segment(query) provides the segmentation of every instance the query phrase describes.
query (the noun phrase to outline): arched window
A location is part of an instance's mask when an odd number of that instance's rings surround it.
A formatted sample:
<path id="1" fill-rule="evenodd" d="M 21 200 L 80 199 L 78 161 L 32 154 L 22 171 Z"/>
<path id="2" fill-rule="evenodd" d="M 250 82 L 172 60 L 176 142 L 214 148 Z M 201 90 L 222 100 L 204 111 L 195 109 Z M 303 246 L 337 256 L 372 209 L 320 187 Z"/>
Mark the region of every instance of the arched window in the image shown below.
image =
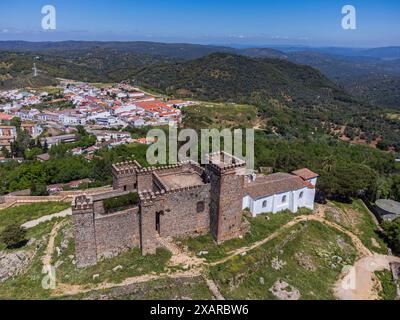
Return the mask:
<path id="1" fill-rule="evenodd" d="M 267 207 L 267 202 L 268 204 L 267 200 L 264 200 L 262 204 L 262 207 L 265 208 Z"/>
<path id="2" fill-rule="evenodd" d="M 286 203 L 287 200 L 287 196 L 286 195 L 282 197 L 282 203 Z"/>
<path id="3" fill-rule="evenodd" d="M 304 195 L 304 192 L 302 192 L 304 191 L 300 192 L 299 197 L 299 199 L 302 199 Z"/>

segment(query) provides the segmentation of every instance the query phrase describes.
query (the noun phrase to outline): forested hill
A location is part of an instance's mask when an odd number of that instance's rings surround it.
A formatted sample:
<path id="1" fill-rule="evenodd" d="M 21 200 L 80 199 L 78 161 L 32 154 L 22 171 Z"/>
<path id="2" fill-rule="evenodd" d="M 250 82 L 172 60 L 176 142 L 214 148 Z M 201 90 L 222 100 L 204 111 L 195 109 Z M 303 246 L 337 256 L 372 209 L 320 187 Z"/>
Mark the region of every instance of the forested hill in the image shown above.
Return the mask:
<path id="1" fill-rule="evenodd" d="M 191 97 L 204 100 L 225 101 L 244 103 L 251 103 L 259 105 L 267 103 L 282 103 L 286 105 L 312 104 L 331 103 L 335 101 L 351 101 L 351 97 L 318 71 L 310 67 L 296 64 L 287 61 L 276 59 L 257 59 L 226 53 L 215 53 L 205 57 L 190 61 L 168 64 L 154 65 L 146 68 L 135 75 L 134 81 L 141 85 L 157 89 L 168 94 L 172 94 L 178 96 Z"/>
<path id="2" fill-rule="evenodd" d="M 299 137 L 316 131 L 337 134 L 344 129 L 345 135 L 350 139 L 361 139 L 370 143 L 376 139 L 383 139 L 385 145 L 400 150 L 400 123 L 386 119 L 384 110 L 360 102 L 327 78 L 317 70 L 307 66 L 297 64 L 281 59 L 257 59 L 226 53 L 215 53 L 206 57 L 190 61 L 164 64 L 157 64 L 144 68 L 134 76 L 134 83 L 152 88 L 177 97 L 188 97 L 201 100 L 233 102 L 257 105 L 259 114 L 265 119 L 265 128 L 272 134 L 277 134 L 287 137 Z"/>
<path id="3" fill-rule="evenodd" d="M 129 79 L 140 70 L 146 66 L 174 61 L 167 58 L 153 55 L 142 54 L 113 49 L 94 48 L 89 50 L 76 50 L 45 52 L 25 52 L 0 51 L 0 89 L 19 88 L 38 85 L 49 85 L 55 83 L 55 78 L 62 78 L 92 82 L 118 82 Z M 32 79 L 32 71 L 33 63 L 38 67 L 39 78 Z"/>

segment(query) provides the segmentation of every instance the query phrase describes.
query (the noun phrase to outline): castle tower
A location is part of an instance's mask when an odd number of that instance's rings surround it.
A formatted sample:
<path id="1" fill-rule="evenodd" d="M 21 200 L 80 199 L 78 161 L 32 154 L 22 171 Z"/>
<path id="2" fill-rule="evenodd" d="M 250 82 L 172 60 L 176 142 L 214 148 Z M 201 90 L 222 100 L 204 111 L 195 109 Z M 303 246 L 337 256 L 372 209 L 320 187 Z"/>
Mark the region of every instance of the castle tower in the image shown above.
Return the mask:
<path id="1" fill-rule="evenodd" d="M 75 238 L 75 252 L 77 260 L 77 266 L 81 268 L 97 264 L 97 253 L 95 233 L 94 214 L 93 200 L 85 195 L 75 197 L 72 203 L 72 211 L 73 215 L 72 219 L 74 228 Z"/>
<path id="2" fill-rule="evenodd" d="M 210 178 L 211 186 L 210 228 L 212 236 L 217 243 L 221 243 L 225 241 L 236 237 L 242 234 L 242 205 L 246 162 L 223 152 L 221 153 L 211 154 L 209 157 L 209 164 L 205 167 Z"/>
<path id="3" fill-rule="evenodd" d="M 131 161 L 129 162 L 125 162 L 116 164 L 112 166 L 113 188 L 115 190 L 128 191 L 132 192 L 137 190 L 137 171 L 141 169 L 141 167 L 139 163 L 135 161 Z"/>

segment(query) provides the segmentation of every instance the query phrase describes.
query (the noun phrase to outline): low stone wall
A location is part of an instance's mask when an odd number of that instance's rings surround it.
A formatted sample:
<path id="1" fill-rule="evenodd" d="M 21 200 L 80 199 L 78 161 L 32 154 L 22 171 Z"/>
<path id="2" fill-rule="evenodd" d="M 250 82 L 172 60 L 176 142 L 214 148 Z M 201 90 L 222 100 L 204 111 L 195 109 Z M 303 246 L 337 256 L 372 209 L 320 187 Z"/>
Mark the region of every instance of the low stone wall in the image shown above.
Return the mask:
<path id="1" fill-rule="evenodd" d="M 26 190 L 21 190 L 15 191 L 9 194 L 11 196 L 30 196 L 31 192 L 31 190 L 29 189 L 24 189 Z"/>
<path id="2" fill-rule="evenodd" d="M 83 194 L 90 195 L 98 195 L 110 193 L 114 193 L 112 187 L 99 187 L 101 188 L 96 188 L 84 190 L 66 191 L 60 192 L 59 194 L 50 196 L 42 196 L 14 195 L 10 194 L 0 197 L 0 210 L 5 209 L 17 204 L 43 203 L 44 202 L 66 202 L 71 201 L 75 197 Z"/>

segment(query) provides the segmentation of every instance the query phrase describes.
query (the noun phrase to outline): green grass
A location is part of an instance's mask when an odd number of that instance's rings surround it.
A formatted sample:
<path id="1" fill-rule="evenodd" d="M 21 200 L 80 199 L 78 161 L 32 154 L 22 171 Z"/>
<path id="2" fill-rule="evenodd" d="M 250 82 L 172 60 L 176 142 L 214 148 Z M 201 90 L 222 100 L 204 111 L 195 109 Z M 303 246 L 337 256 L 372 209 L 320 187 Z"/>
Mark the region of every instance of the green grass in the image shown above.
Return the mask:
<path id="1" fill-rule="evenodd" d="M 59 202 L 47 202 L 45 203 L 41 203 L 18 206 L 2 210 L 0 210 L 0 233 L 4 230 L 7 225 L 15 224 L 21 225 L 27 222 L 50 214 L 57 213 L 66 209 L 71 206 L 69 203 Z M 40 225 L 27 231 L 27 238 L 29 239 L 38 235 L 38 233 L 42 235 L 41 228 L 45 228 L 45 226 Z M 5 250 L 5 245 L 0 242 L 0 250 Z"/>
<path id="2" fill-rule="evenodd" d="M 166 250 L 162 249 L 158 249 L 156 255 L 142 257 L 138 248 L 132 249 L 114 258 L 108 259 L 100 262 L 95 266 L 79 270 L 68 256 L 75 254 L 74 249 L 74 242 L 71 238 L 68 246 L 58 258 L 56 249 L 53 254 L 52 265 L 54 266 L 56 262 L 62 260 L 63 262 L 60 266 L 56 268 L 56 281 L 70 284 L 89 285 L 94 285 L 104 281 L 116 283 L 122 282 L 125 278 L 151 273 L 160 273 L 164 271 L 166 264 L 170 258 L 171 254 Z M 33 228 L 28 230 L 28 239 L 33 237 L 39 240 L 40 246 L 36 254 L 23 273 L 8 279 L 0 284 L 0 299 L 51 299 L 52 291 L 43 289 L 41 283 L 45 274 L 42 273 L 42 259 L 48 243 L 48 237 L 55 223 L 67 219 L 65 218 L 59 218 L 41 224 Z M 63 239 L 63 230 L 71 225 L 67 224 L 58 233 L 55 240 L 55 247 L 61 247 L 61 242 Z M 19 250 L 35 250 L 37 243 L 18 249 Z M 124 269 L 115 272 L 111 270 L 120 264 Z M 92 280 L 95 273 L 101 275 L 98 279 Z"/>
<path id="3" fill-rule="evenodd" d="M 63 89 L 59 87 L 49 86 L 45 86 L 47 87 L 42 87 L 36 88 L 36 91 L 46 92 L 50 94 L 61 94 L 63 91 Z"/>
<path id="4" fill-rule="evenodd" d="M 70 203 L 60 202 L 47 202 L 43 203 L 39 203 L 26 205 L 16 206 L 8 209 L 0 210 L 0 232 L 8 225 L 15 223 L 21 225 L 29 221 L 37 219 L 44 216 L 60 212 L 70 207 Z"/>
<path id="5" fill-rule="evenodd" d="M 379 295 L 380 299 L 385 300 L 395 300 L 397 295 L 396 292 L 396 286 L 394 281 L 392 275 L 391 271 L 387 270 L 382 270 L 384 271 L 379 271 L 375 272 L 375 274 L 379 280 L 381 284 L 382 288 L 382 290 L 380 290 Z"/>
<path id="6" fill-rule="evenodd" d="M 112 83 L 91 83 L 92 86 L 98 89 L 106 89 L 114 86 L 116 84 Z"/>
<path id="7" fill-rule="evenodd" d="M 183 108 L 185 126 L 192 128 L 212 128 L 223 129 L 227 127 L 243 126 L 248 127 L 253 127 L 257 119 L 257 109 L 253 106 L 247 105 L 216 103 L 203 103 L 198 105 Z"/>
<path id="8" fill-rule="evenodd" d="M 75 255 L 75 243 L 73 237 L 69 241 L 67 249 L 66 247 L 58 258 L 56 251 L 53 255 L 52 264 L 56 265 L 57 261 L 64 261 L 56 270 L 58 280 L 64 283 L 85 285 L 88 284 L 97 284 L 105 281 L 109 282 L 118 283 L 129 277 L 139 276 L 144 274 L 153 273 L 160 273 L 164 271 L 165 267 L 171 256 L 170 252 L 164 249 L 157 249 L 157 253 L 153 255 L 142 256 L 139 248 L 133 248 L 113 258 L 101 260 L 96 266 L 85 268 L 78 268 L 71 262 L 74 260 L 69 257 Z M 60 245 L 63 238 L 63 233 L 61 229 L 55 240 L 55 246 L 61 247 Z M 123 270 L 113 271 L 116 266 L 122 266 Z M 100 276 L 96 279 L 92 279 L 95 274 Z M 70 226 L 66 226 L 68 229 Z"/>
<path id="9" fill-rule="evenodd" d="M 122 300 L 179 300 L 183 299 L 202 300 L 211 300 L 213 297 L 204 280 L 200 277 L 194 277 L 196 278 L 174 279 L 167 279 L 169 278 L 160 279 L 123 288 L 116 288 L 92 292 L 76 296 L 68 297 L 63 297 L 66 299 L 98 299 L 101 297 L 106 297 L 111 300 L 115 299 Z"/>
<path id="10" fill-rule="evenodd" d="M 187 246 L 189 250 L 197 254 L 201 251 L 208 251 L 208 254 L 201 256 L 210 262 L 218 260 L 227 256 L 230 251 L 245 246 L 251 245 L 251 244 L 267 237 L 275 231 L 299 215 L 308 214 L 312 212 L 308 210 L 302 209 L 296 214 L 294 214 L 289 211 L 285 211 L 275 214 L 270 213 L 266 214 L 261 214 L 254 218 L 244 217 L 250 222 L 251 226 L 250 232 L 241 239 L 237 238 L 224 242 L 223 244 L 217 245 L 210 234 L 194 238 L 182 239 L 178 239 L 180 246 Z"/>
<path id="11" fill-rule="evenodd" d="M 371 215 L 368 210 L 360 199 L 354 199 L 351 204 L 336 202 L 331 202 L 338 208 L 345 212 L 349 210 L 354 210 L 357 214 L 357 218 L 358 222 L 354 225 L 345 222 L 337 223 L 356 234 L 367 248 L 375 252 L 383 254 L 387 254 L 387 246 L 384 241 L 380 237 L 377 231 L 377 227 Z M 378 247 L 374 244 L 372 239 L 375 239 L 376 243 L 380 246 Z M 336 222 L 335 220 L 330 218 L 330 220 Z"/>
<path id="12" fill-rule="evenodd" d="M 43 289 L 42 284 L 42 280 L 45 275 L 42 272 L 43 265 L 42 260 L 47 244 L 48 236 L 53 226 L 57 221 L 61 221 L 63 219 L 57 219 L 40 224 L 33 228 L 28 230 L 28 238 L 34 237 L 37 239 L 42 239 L 39 243 L 39 247 L 36 254 L 23 273 L 17 276 L 8 279 L 0 284 L 0 299 L 49 299 L 51 291 Z M 35 250 L 37 244 L 35 244 L 30 247 L 25 247 L 17 250 Z"/>
<path id="13" fill-rule="evenodd" d="M 210 274 L 217 283 L 224 297 L 228 299 L 277 299 L 269 290 L 277 280 L 281 279 L 298 289 L 301 295 L 301 299 L 334 299 L 332 288 L 344 265 L 352 265 L 357 257 L 356 251 L 349 237 L 319 222 L 311 221 L 298 224 L 289 229 L 273 240 L 249 252 L 243 256 L 236 256 L 224 263 L 210 268 Z M 270 264 L 275 257 L 286 263 L 280 270 L 275 270 Z M 339 246 L 338 236 L 344 241 L 345 245 Z M 308 264 L 298 259 L 307 259 Z M 264 285 L 260 279 L 264 279 Z"/>

